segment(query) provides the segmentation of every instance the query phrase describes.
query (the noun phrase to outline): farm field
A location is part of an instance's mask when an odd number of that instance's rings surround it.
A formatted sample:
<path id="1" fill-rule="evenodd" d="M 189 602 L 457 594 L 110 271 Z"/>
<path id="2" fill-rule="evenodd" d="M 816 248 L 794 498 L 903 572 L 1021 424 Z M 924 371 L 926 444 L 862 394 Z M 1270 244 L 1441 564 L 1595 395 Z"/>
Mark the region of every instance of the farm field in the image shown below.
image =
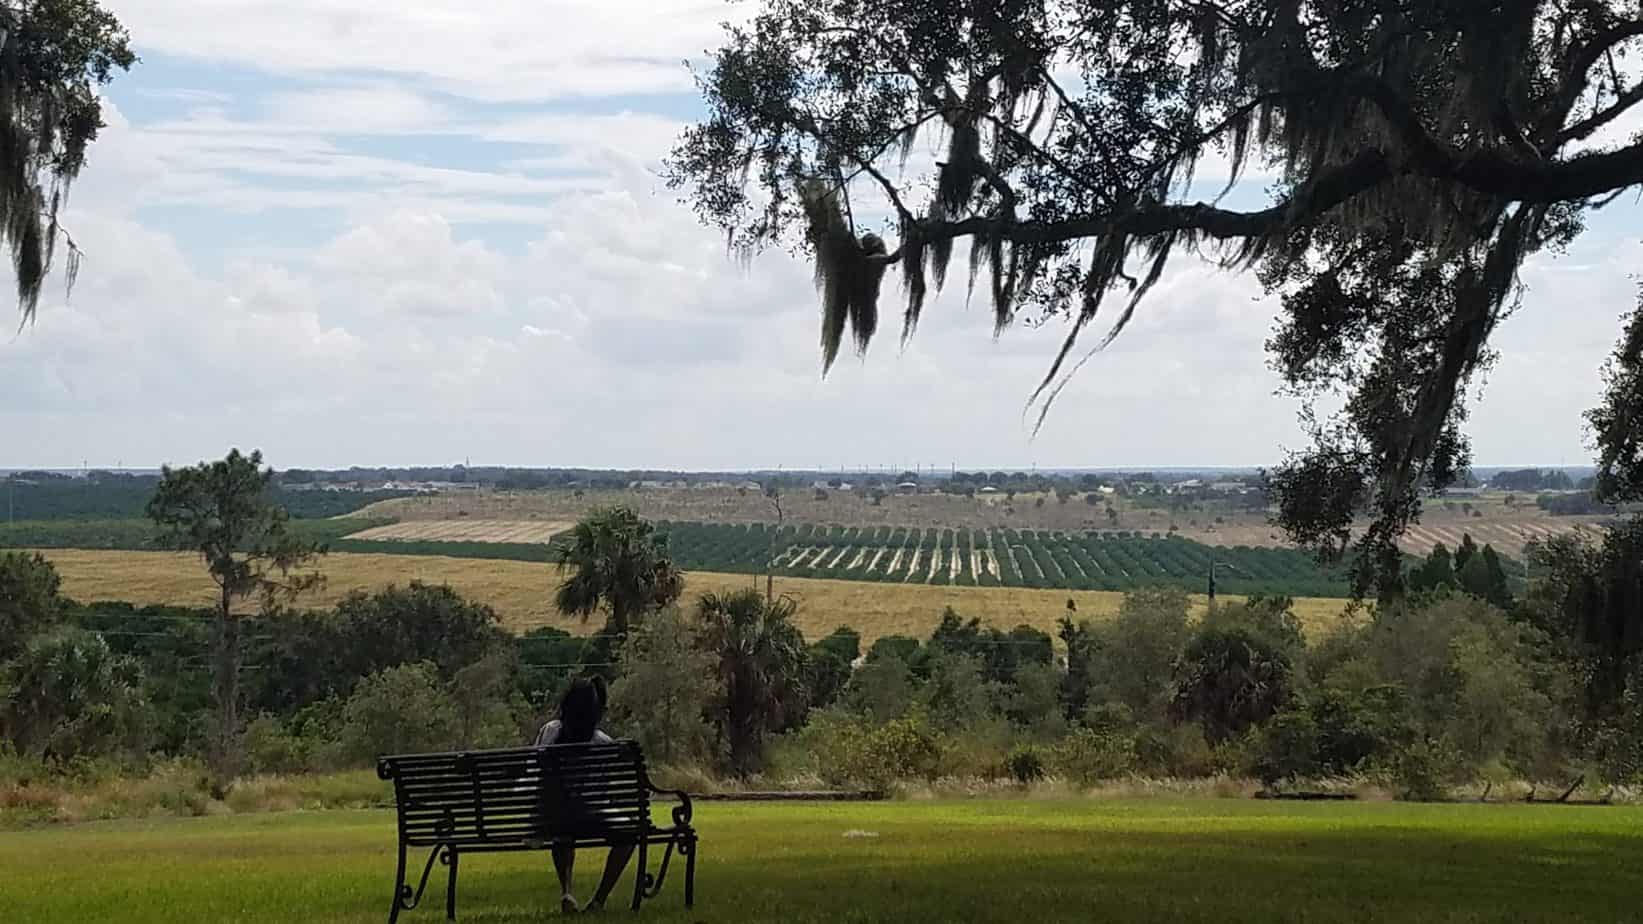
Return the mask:
<path id="1" fill-rule="evenodd" d="M 761 574 L 772 555 L 777 575 L 890 583 L 1093 590 L 1125 590 L 1150 586 L 1171 586 L 1191 590 L 1205 589 L 1213 560 L 1221 592 L 1285 594 L 1293 596 L 1346 596 L 1349 587 L 1341 571 L 1321 568 L 1311 556 L 1298 550 L 1254 547 L 1218 548 L 1178 537 L 1113 531 L 1095 533 L 1004 529 L 988 530 L 915 528 L 705 523 L 657 523 L 676 562 L 685 570 Z M 338 551 L 428 554 L 535 561 L 549 560 L 549 550 L 529 544 L 546 542 L 552 528 L 526 524 L 462 519 L 454 521 L 412 521 L 363 530 L 333 545 Z"/>
<path id="2" fill-rule="evenodd" d="M 797 621 L 807 638 L 818 639 L 842 624 L 858 629 L 867 643 L 883 635 L 901 634 L 924 638 L 935 628 L 945 606 L 1005 629 L 1024 623 L 1052 633 L 1071 599 L 1080 618 L 1103 618 L 1115 614 L 1123 598 L 1118 592 L 890 584 L 781 577 L 775 581 L 776 593 L 793 596 L 800 604 Z M 496 607 L 507 626 L 517 632 L 548 625 L 579 633 L 595 632 L 597 624 L 565 619 L 551 609 L 551 592 L 559 579 L 556 570 L 540 563 L 427 556 L 332 553 L 321 562 L 327 581 L 324 589 L 303 599 L 311 605 L 328 605 L 352 590 L 369 590 L 413 580 L 450 584 L 460 592 Z M 64 594 L 81 601 L 118 600 L 139 604 L 210 605 L 214 589 L 195 556 L 161 552 L 45 550 L 62 575 Z M 1325 633 L 1338 624 L 1348 603 L 1339 598 L 1298 598 L 1295 610 L 1310 634 Z M 686 576 L 686 597 L 763 585 L 762 577 L 691 571 Z"/>
<path id="3" fill-rule="evenodd" d="M 697 804 L 696 821 L 702 837 L 696 910 L 683 909 L 676 869 L 639 919 L 648 922 L 745 921 L 769 922 L 1126 921 L 1214 922 L 1635 921 L 1637 893 L 1643 888 L 1643 842 L 1634 835 L 1643 810 L 1510 805 L 1317 804 L 1165 799 L 1133 801 L 1009 799 L 976 801 L 831 804 Z M 371 810 L 104 823 L 0 833 L 0 905 L 8 921 L 48 924 L 109 920 L 139 924 L 208 921 L 376 924 L 386 916 L 394 859 L 394 818 L 390 811 Z M 496 923 L 552 920 L 553 876 L 545 854 L 474 855 L 461 863 L 457 920 Z M 407 923 L 443 921 L 443 876 L 434 876 L 422 907 L 401 917 Z M 590 857 L 577 864 L 577 892 L 586 897 L 600 865 Z"/>
<path id="4" fill-rule="evenodd" d="M 442 521 L 413 520 L 372 527 L 346 534 L 348 539 L 360 541 L 473 541 L 503 543 L 547 543 L 556 535 L 569 529 L 574 525 L 574 521 L 509 521 L 463 519 Z"/>
<path id="5" fill-rule="evenodd" d="M 1122 531 L 1079 532 L 1015 529 L 941 529 L 799 525 L 663 523 L 658 528 L 669 536 L 670 550 L 684 568 L 725 572 L 761 572 L 772 548 L 777 572 L 798 577 L 820 577 L 889 583 L 1106 590 L 1125 590 L 1150 586 L 1172 586 L 1190 590 L 1205 588 L 1213 561 L 1220 590 L 1233 593 L 1276 593 L 1297 596 L 1345 596 L 1349 590 L 1344 575 L 1321 568 L 1311 556 L 1298 550 L 1254 547 L 1218 548 L 1178 537 Z"/>
<path id="6" fill-rule="evenodd" d="M 1228 502 L 1194 503 L 1180 509 L 1124 497 L 1098 498 L 1093 505 L 1077 494 L 1063 504 L 1053 495 L 1021 494 L 1010 500 L 1004 495 L 889 494 L 876 504 L 856 491 L 830 491 L 824 500 L 803 491 L 790 494 L 783 502 L 786 523 L 828 526 L 995 530 L 1168 532 L 1173 525 L 1178 536 L 1216 546 L 1288 547 L 1286 540 L 1268 523 L 1266 511 L 1240 508 Z M 374 503 L 352 515 L 414 521 L 574 522 L 593 507 L 627 505 L 648 519 L 686 522 L 755 524 L 774 520 L 772 508 L 758 491 L 702 487 L 617 490 L 505 492 L 401 498 Z M 1410 553 L 1425 555 L 1439 540 L 1453 549 L 1464 532 L 1514 558 L 1521 557 L 1523 545 L 1532 538 L 1593 527 L 1605 518 L 1585 516 L 1552 516 L 1521 497 L 1508 506 L 1506 493 L 1491 493 L 1462 500 L 1442 498 L 1426 502 L 1422 523 L 1399 543 Z M 1117 523 L 1104 513 L 1111 503 Z"/>

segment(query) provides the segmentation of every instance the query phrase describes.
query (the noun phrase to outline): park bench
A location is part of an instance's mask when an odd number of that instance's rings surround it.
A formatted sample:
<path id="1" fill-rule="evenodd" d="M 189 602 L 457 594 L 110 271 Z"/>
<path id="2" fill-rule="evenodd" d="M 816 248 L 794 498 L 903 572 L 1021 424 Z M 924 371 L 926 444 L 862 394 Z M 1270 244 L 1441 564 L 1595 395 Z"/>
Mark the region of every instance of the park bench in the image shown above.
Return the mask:
<path id="1" fill-rule="evenodd" d="M 378 776 L 394 782 L 398 821 L 398 860 L 390 922 L 419 904 L 436 860 L 448 868 L 446 916 L 454 920 L 459 860 L 467 854 L 548 849 L 558 845 L 592 848 L 631 845 L 636 846 L 636 879 L 632 908 L 660 893 L 675 848 L 685 862 L 685 906 L 693 906 L 697 834 L 691 825 L 692 807 L 687 793 L 657 789 L 649 780 L 640 746 L 628 740 L 607 744 L 583 744 L 380 757 Z M 650 816 L 650 793 L 677 796 L 670 827 L 657 827 Z M 408 849 L 431 849 L 415 889 L 406 880 Z M 666 845 L 656 876 L 649 874 L 647 847 Z"/>

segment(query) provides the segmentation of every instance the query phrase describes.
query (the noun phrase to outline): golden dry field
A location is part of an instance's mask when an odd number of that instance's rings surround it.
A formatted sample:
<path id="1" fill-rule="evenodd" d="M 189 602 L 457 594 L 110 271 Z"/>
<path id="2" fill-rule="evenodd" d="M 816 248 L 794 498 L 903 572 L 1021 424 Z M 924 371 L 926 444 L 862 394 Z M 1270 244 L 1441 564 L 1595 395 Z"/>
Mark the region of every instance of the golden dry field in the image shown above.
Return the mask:
<path id="1" fill-rule="evenodd" d="M 798 622 L 808 638 L 819 638 L 842 624 L 858 629 L 866 644 L 883 635 L 928 636 L 946 606 L 1004 629 L 1023 623 L 1053 633 L 1069 599 L 1075 602 L 1079 618 L 1106 618 L 1117 612 L 1123 594 L 1114 592 L 889 584 L 777 577 L 775 589 L 799 601 Z M 598 624 L 564 619 L 551 610 L 550 597 L 559 576 L 552 566 L 525 562 L 400 555 L 338 553 L 321 560 L 327 586 L 302 602 L 315 606 L 331 604 L 349 592 L 416 580 L 449 584 L 462 594 L 495 606 L 509 628 L 520 631 L 540 626 L 556 626 L 578 634 L 594 631 Z M 51 550 L 44 552 L 62 574 L 64 593 L 79 601 L 120 600 L 140 604 L 210 605 L 214 591 L 197 556 L 158 552 Z M 1296 612 L 1312 637 L 1326 632 L 1343 618 L 1346 600 L 1304 597 L 1296 602 Z M 764 584 L 753 576 L 695 572 L 687 575 L 687 596 Z"/>

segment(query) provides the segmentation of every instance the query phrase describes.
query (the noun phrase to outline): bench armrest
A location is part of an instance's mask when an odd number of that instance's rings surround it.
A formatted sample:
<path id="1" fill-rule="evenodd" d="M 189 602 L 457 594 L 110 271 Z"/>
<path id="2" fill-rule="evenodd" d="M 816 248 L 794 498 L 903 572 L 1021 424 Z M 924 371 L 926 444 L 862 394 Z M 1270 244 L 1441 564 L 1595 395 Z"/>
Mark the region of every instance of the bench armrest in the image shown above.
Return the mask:
<path id="1" fill-rule="evenodd" d="M 672 796 L 678 799 L 680 803 L 671 810 L 674 825 L 680 827 L 690 827 L 693 813 L 692 801 L 688 793 L 682 790 L 672 790 L 660 788 L 650 781 L 646 773 L 644 781 L 645 786 L 654 794 Z"/>

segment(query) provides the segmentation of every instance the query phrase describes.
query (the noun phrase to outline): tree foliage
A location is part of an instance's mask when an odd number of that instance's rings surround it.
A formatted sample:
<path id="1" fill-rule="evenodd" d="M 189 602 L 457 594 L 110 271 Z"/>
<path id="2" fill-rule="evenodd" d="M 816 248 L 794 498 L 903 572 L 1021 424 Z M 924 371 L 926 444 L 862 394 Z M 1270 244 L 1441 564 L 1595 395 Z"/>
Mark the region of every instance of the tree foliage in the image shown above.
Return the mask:
<path id="1" fill-rule="evenodd" d="M 34 638 L 15 661 L 5 667 L 0 690 L 6 693 L 0 712 L 7 735 L 22 753 L 60 761 L 109 752 L 123 745 L 138 746 L 147 725 L 148 714 L 142 691 L 142 674 L 135 660 L 114 654 L 98 634 L 67 627 Z"/>
<path id="2" fill-rule="evenodd" d="M 657 613 L 629 635 L 621 651 L 622 674 L 611 687 L 614 721 L 624 732 L 640 742 L 649 758 L 664 764 L 701 759 L 708 753 L 709 729 L 704 720 L 714 694 L 715 663 L 713 657 L 701 647 L 694 626 L 672 606 Z"/>
<path id="3" fill-rule="evenodd" d="M 766 733 L 783 725 L 786 715 L 803 704 L 802 681 L 807 654 L 803 637 L 792 621 L 797 609 L 796 602 L 785 596 L 768 601 L 754 588 L 726 594 L 704 594 L 697 603 L 700 644 L 709 655 L 718 678 L 718 700 L 713 707 L 714 719 L 726 744 L 731 772 L 744 778 L 761 768 Z"/>
<path id="4" fill-rule="evenodd" d="M 1643 28 L 1635 0 L 1513 0 L 1504 4 L 1433 3 L 1426 0 L 1154 0 L 922 3 L 899 0 L 764 0 L 752 21 L 731 28 L 699 82 L 709 112 L 679 140 L 668 167 L 670 181 L 737 251 L 791 243 L 810 253 L 822 297 L 822 366 L 830 366 L 847 332 L 863 350 L 878 329 L 881 278 L 892 265 L 903 275 L 903 337 L 913 333 L 931 289 L 944 286 L 957 241 L 969 240 L 971 291 L 981 279 L 1000 331 L 1023 312 L 1070 318 L 1070 329 L 1034 396 L 1046 410 L 1069 374 L 1126 328 L 1174 254 L 1208 248 L 1230 269 L 1253 269 L 1284 306 L 1269 349 L 1288 385 L 1305 400 L 1345 392 L 1344 410 L 1310 422 L 1315 445 L 1282 466 L 1270 483 L 1286 530 L 1328 555 L 1355 545 L 1359 587 L 1394 591 L 1401 568 L 1393 541 L 1419 514 L 1421 492 L 1451 483 L 1466 466 L 1465 392 L 1491 362 L 1490 334 L 1518 300 L 1517 269 L 1528 254 L 1572 240 L 1585 212 L 1643 180 L 1643 141 L 1594 150 L 1589 139 L 1643 101 L 1643 82 L 1613 61 L 1638 48 Z M 1272 202 L 1245 210 L 1199 200 L 1193 169 L 1211 154 L 1227 158 L 1232 186 L 1250 165 L 1276 170 Z M 933 168 L 907 171 L 910 153 L 929 143 L 942 147 Z M 1111 317 L 1105 333 L 1085 352 L 1085 330 Z M 1354 536 L 1353 514 L 1372 512 L 1372 527 Z"/>
<path id="5" fill-rule="evenodd" d="M 1600 543 L 1592 543 L 1577 535 L 1564 534 L 1543 540 L 1530 550 L 1530 560 L 1540 576 L 1534 585 L 1528 610 L 1535 622 L 1553 638 L 1563 641 L 1585 665 L 1587 712 L 1597 717 L 1610 712 L 1621 700 L 1643 647 L 1643 519 L 1632 518 L 1607 528 Z"/>
<path id="6" fill-rule="evenodd" d="M 1598 453 L 1595 496 L 1608 504 L 1643 500 L 1643 288 L 1640 288 L 1638 305 L 1627 318 L 1623 335 L 1603 370 L 1606 388 L 1601 403 L 1589 412 L 1587 418 Z"/>
<path id="7" fill-rule="evenodd" d="M 217 588 L 216 675 L 213 692 L 217 708 L 212 764 L 219 788 L 225 786 L 233 774 L 239 723 L 240 630 L 236 602 L 259 595 L 266 610 L 322 583 L 322 576 L 316 571 L 299 573 L 323 550 L 290 534 L 288 513 L 271 502 L 268 495 L 273 470 L 263 468 L 260 450 L 245 456 L 233 448 L 223 460 L 177 469 L 166 466 L 147 509 L 148 517 L 162 528 L 170 545 L 198 553 Z"/>
<path id="8" fill-rule="evenodd" d="M 626 507 L 615 507 L 591 512 L 571 530 L 569 540 L 558 546 L 558 565 L 561 573 L 570 572 L 555 591 L 555 607 L 562 613 L 586 618 L 601 607 L 607 610 L 612 631 L 623 636 L 636 619 L 677 599 L 683 588 L 683 578 L 669 556 L 666 539 L 656 533 L 655 527 Z"/>
<path id="9" fill-rule="evenodd" d="M 60 579 L 54 567 L 41 555 L 16 552 L 0 553 L 0 664 L 17 656 L 32 637 L 61 621 L 64 614 L 64 602 L 59 595 Z"/>
<path id="10" fill-rule="evenodd" d="M 59 223 L 59 211 L 86 161 L 87 149 L 104 126 L 99 88 L 136 61 L 125 28 L 94 0 L 8 0 L 0 5 L 0 237 L 10 249 L 23 322 L 31 320 L 61 239 L 67 249 L 66 283 L 72 288 L 81 253 Z"/>

